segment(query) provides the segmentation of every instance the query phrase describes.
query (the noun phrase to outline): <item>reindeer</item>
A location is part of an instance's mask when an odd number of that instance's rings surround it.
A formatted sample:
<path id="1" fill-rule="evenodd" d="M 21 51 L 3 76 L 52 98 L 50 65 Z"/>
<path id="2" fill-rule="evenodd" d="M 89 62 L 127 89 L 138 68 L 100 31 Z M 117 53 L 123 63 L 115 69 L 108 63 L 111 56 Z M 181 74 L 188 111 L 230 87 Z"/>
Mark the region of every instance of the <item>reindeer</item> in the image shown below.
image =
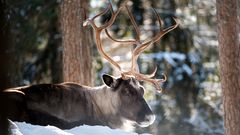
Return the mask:
<path id="1" fill-rule="evenodd" d="M 9 111 L 8 118 L 14 121 L 23 121 L 34 124 L 43 125 L 53 125 L 63 129 L 68 129 L 82 124 L 95 125 L 104 125 L 113 128 L 120 128 L 124 125 L 125 121 L 130 121 L 143 127 L 147 126 L 153 123 L 155 117 L 153 113 L 143 97 L 145 91 L 142 85 L 140 85 L 139 81 L 144 81 L 152 83 L 156 88 L 156 90 L 161 91 L 160 83 L 164 82 L 166 80 L 166 76 L 162 79 L 152 79 L 157 71 L 156 67 L 150 75 L 141 74 L 138 69 L 137 60 L 139 56 L 147 47 L 156 42 L 164 35 L 175 28 L 179 25 L 178 21 L 175 19 L 176 24 L 167 28 L 159 30 L 161 31 L 151 39 L 147 41 L 140 41 L 140 30 L 135 21 L 125 1 L 114 13 L 111 3 L 108 4 L 107 8 L 92 18 L 85 21 L 84 26 L 91 25 L 94 30 L 97 48 L 102 57 L 103 57 L 119 70 L 121 76 L 117 78 L 106 74 L 102 76 L 102 78 L 104 85 L 97 87 L 90 87 L 71 82 L 67 82 L 58 84 L 42 84 L 27 86 L 5 89 L 0 98 L 6 98 L 6 101 L 11 105 L 5 108 Z M 136 46 L 132 53 L 131 64 L 131 69 L 128 71 L 124 71 L 117 62 L 112 59 L 109 55 L 104 52 L 101 40 L 101 34 L 103 30 L 110 39 L 116 42 L 123 44 L 135 45 Z M 122 40 L 116 39 L 109 34 L 107 28 L 111 27 L 117 16 L 124 7 L 127 11 L 136 33 L 136 38 L 127 40 Z M 95 22 L 96 18 L 110 11 L 112 13 L 110 20 L 101 26 L 97 26 Z M 160 18 L 156 11 L 154 10 L 161 28 L 162 23 Z"/>

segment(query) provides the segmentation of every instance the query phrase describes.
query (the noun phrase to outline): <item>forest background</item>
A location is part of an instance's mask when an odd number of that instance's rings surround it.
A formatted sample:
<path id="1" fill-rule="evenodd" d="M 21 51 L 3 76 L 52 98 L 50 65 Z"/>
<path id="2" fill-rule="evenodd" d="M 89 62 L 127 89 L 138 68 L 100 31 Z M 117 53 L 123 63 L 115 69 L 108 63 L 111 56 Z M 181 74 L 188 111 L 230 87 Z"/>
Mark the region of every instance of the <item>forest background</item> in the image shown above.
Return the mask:
<path id="1" fill-rule="evenodd" d="M 144 84 L 147 90 L 145 96 L 157 116 L 156 121 L 150 127 L 137 129 L 138 133 L 147 132 L 154 134 L 183 135 L 191 135 L 195 134 L 210 135 L 220 135 L 224 134 L 223 125 L 223 113 L 219 72 L 219 57 L 218 52 L 217 29 L 216 2 L 215 0 L 141 0 L 132 0 L 131 9 L 139 26 L 143 29 L 143 37 L 150 37 L 157 33 L 159 28 L 152 8 L 156 9 L 163 21 L 165 28 L 174 24 L 172 17 L 177 17 L 181 22 L 180 26 L 166 35 L 141 55 L 139 60 L 140 70 L 143 73 L 149 73 L 157 66 L 158 68 L 157 77 L 161 78 L 163 73 L 167 74 L 168 79 L 163 85 L 164 92 L 160 94 L 154 92 L 154 88 L 148 84 Z M 0 1 L 6 5 L 2 9 L 6 15 L 6 22 L 2 23 L 3 28 L 8 28 L 8 47 L 1 44 L 0 48 L 3 53 L 0 54 L 1 65 L 0 69 L 1 75 L 0 81 L 5 83 L 0 84 L 1 89 L 17 86 L 44 83 L 58 83 L 65 81 L 64 74 L 65 69 L 63 59 L 64 49 L 62 46 L 62 39 L 61 26 L 63 14 L 61 11 L 61 0 L 55 0 L 51 1 L 43 0 L 26 0 L 22 1 L 12 0 Z M 88 43 L 83 45 L 91 49 L 88 57 L 85 54 L 87 61 L 92 67 L 87 69 L 91 77 L 87 84 L 96 86 L 102 84 L 100 76 L 104 73 L 116 74 L 110 64 L 100 57 L 95 45 L 94 37 L 89 36 Z M 121 13 L 111 28 L 111 32 L 116 38 L 130 37 L 134 35 L 131 26 L 127 27 L 130 21 L 127 14 Z M 124 66 L 130 58 L 126 51 L 130 52 L 132 48 L 124 46 L 116 46 L 106 39 L 103 39 L 105 50 L 110 54 Z M 90 0 L 92 1 L 80 0 L 87 5 L 86 16 L 82 18 L 91 17 L 106 8 L 107 1 Z M 110 17 L 106 15 L 99 18 L 99 23 L 104 23 Z M 116 9 L 123 0 L 113 0 L 112 2 Z M 88 34 L 93 35 L 93 30 L 89 27 Z M 83 72 L 84 67 L 79 69 L 79 72 Z M 70 67 L 75 65 L 69 62 Z M 71 10 L 79 10 L 75 8 Z"/>

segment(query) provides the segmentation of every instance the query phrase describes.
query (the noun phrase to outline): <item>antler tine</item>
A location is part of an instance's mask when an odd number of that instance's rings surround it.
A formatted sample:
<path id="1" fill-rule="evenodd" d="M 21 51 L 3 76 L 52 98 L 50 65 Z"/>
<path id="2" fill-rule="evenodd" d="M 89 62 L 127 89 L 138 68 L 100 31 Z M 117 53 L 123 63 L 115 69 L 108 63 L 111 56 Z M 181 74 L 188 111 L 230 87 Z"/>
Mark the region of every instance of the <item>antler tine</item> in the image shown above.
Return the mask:
<path id="1" fill-rule="evenodd" d="M 130 0 L 125 0 L 117 10 L 114 14 L 112 6 L 111 3 L 111 1 L 109 0 L 110 6 L 110 8 L 109 8 L 112 14 L 111 18 L 110 19 L 107 23 L 102 26 L 101 25 L 101 29 L 106 29 L 111 26 L 114 22 L 117 16 L 121 10 L 124 6 L 125 4 L 126 6 L 126 3 Z"/>
<path id="2" fill-rule="evenodd" d="M 111 26 L 114 22 L 117 16 L 122 8 L 121 6 L 114 14 L 114 12 L 112 8 L 112 4 L 109 9 L 110 10 L 112 15 L 110 19 L 107 23 L 100 27 L 101 29 L 105 29 Z"/>
<path id="3" fill-rule="evenodd" d="M 139 27 L 138 27 L 136 22 L 133 16 L 133 15 L 130 10 L 128 6 L 126 4 L 125 6 L 126 8 L 129 16 L 132 24 L 133 24 L 134 29 L 136 33 L 136 39 L 135 37 L 136 41 L 140 42 L 140 31 Z"/>
<path id="4" fill-rule="evenodd" d="M 98 14 L 91 19 L 92 20 L 94 20 L 98 17 L 105 14 L 109 11 L 110 7 L 112 10 L 112 6 L 111 3 L 108 3 L 108 4 L 107 8 L 106 8 Z"/>
<path id="5" fill-rule="evenodd" d="M 121 69 L 120 65 L 116 62 L 109 56 L 104 52 L 102 45 L 101 38 L 101 34 L 102 30 L 103 30 L 111 26 L 115 20 L 117 15 L 118 15 L 121 9 L 122 9 L 122 5 L 114 14 L 111 3 L 109 1 L 109 3 L 106 9 L 95 16 L 91 19 L 88 19 L 87 22 L 89 22 L 89 23 L 93 28 L 95 32 L 95 36 L 97 48 L 100 54 L 113 65 L 120 71 L 121 71 Z M 94 21 L 94 19 L 95 19 L 100 16 L 108 12 L 109 11 L 109 9 L 112 15 L 109 21 L 101 26 L 97 26 Z"/>
<path id="6" fill-rule="evenodd" d="M 138 74 L 138 78 L 144 81 L 146 81 L 152 83 L 154 85 L 158 92 L 162 92 L 162 89 L 160 84 L 166 81 L 167 79 L 166 75 L 163 74 L 164 78 L 162 79 L 153 79 L 149 78 L 146 76 L 142 74 Z"/>
<path id="7" fill-rule="evenodd" d="M 105 14 L 110 10 L 108 9 L 112 8 L 112 6 L 110 2 L 107 7 L 107 9 L 106 7 L 103 11 L 96 15 L 92 18 L 90 19 L 89 17 L 83 24 L 83 26 L 85 26 L 89 24 L 94 28 L 94 30 L 100 29 L 101 28 L 97 26 L 94 22 L 95 19 L 100 16 Z"/>
<path id="8" fill-rule="evenodd" d="M 129 71 L 122 74 L 123 78 L 124 77 L 128 75 L 136 76 L 134 77 L 138 80 L 140 80 L 145 81 L 153 84 L 160 93 L 162 90 L 160 84 L 166 81 L 167 79 L 166 75 L 164 74 L 162 74 L 164 78 L 162 79 L 151 79 L 156 72 L 156 67 L 154 71 L 150 76 L 148 75 L 142 74 L 138 72 L 134 71 Z"/>
<path id="9" fill-rule="evenodd" d="M 112 41 L 126 44 L 136 44 L 136 40 L 133 39 L 125 40 L 114 39 L 109 33 L 107 29 L 105 29 L 105 32 L 106 34 Z"/>
<path id="10" fill-rule="evenodd" d="M 162 27 L 162 23 L 161 18 L 157 12 L 155 8 L 153 8 L 153 10 L 155 14 L 157 17 L 159 24 L 160 30 Z"/>
<path id="11" fill-rule="evenodd" d="M 113 41 L 121 43 L 130 44 L 136 44 L 140 43 L 140 31 L 139 27 L 138 27 L 136 22 L 131 12 L 130 11 L 129 7 L 125 4 L 125 5 L 124 5 L 127 10 L 129 16 L 132 24 L 133 24 L 134 29 L 136 33 L 136 37 L 135 39 L 123 40 L 114 39 L 109 33 L 107 29 L 105 29 L 105 31 L 108 37 Z M 129 0 L 125 1 L 126 4 L 127 1 Z"/>
<path id="12" fill-rule="evenodd" d="M 153 38 L 153 39 L 143 44 L 147 44 L 146 45 L 154 43 L 161 39 L 161 37 L 168 33 L 169 32 L 174 29 L 180 24 L 178 20 L 174 18 L 173 19 L 175 22 L 175 24 L 169 27 L 162 30 L 154 37 Z M 157 14 L 157 17 L 159 21 L 160 22 L 161 22 L 159 17 Z"/>

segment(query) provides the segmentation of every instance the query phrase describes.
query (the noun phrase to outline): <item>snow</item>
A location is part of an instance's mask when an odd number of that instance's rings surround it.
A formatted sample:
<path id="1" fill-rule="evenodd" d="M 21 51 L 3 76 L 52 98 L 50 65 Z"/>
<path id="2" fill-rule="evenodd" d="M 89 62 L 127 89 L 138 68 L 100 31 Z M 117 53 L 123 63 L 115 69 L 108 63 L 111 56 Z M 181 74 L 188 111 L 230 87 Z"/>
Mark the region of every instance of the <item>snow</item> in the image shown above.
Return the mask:
<path id="1" fill-rule="evenodd" d="M 185 72 L 190 76 L 192 75 L 192 70 L 187 64 L 183 64 L 182 67 Z"/>
<path id="2" fill-rule="evenodd" d="M 186 55 L 182 53 L 174 52 L 157 52 L 159 53 L 143 54 L 142 53 L 141 58 L 145 60 L 159 59 L 160 60 L 164 59 L 170 64 L 175 67 L 176 66 L 177 66 L 176 60 L 180 61 L 184 61 L 186 59 Z"/>
<path id="3" fill-rule="evenodd" d="M 106 126 L 92 126 L 86 125 L 80 126 L 67 130 L 62 130 L 54 126 L 49 126 L 51 125 L 45 126 L 33 125 L 23 122 L 11 122 L 10 120 L 10 127 L 12 134 L 13 135 L 138 135 L 137 133 L 129 132 L 124 131 L 119 129 L 112 129 Z M 151 135 L 149 134 L 140 134 L 143 135 Z"/>

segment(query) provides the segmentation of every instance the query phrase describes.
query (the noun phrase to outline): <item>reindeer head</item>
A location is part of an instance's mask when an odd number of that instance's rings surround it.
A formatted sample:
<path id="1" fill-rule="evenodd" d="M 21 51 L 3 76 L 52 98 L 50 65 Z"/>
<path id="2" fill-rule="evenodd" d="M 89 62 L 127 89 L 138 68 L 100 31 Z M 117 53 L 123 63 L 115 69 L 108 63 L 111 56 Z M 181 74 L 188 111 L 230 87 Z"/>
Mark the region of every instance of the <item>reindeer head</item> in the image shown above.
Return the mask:
<path id="1" fill-rule="evenodd" d="M 155 119 L 155 117 L 153 113 L 147 104 L 143 97 L 145 91 L 142 85 L 140 85 L 139 81 L 132 77 L 130 77 L 127 79 L 122 79 L 121 77 L 116 79 L 114 77 L 107 75 L 103 75 L 103 80 L 106 85 L 111 88 L 111 92 L 115 95 L 117 95 L 117 98 L 112 100 L 118 100 L 117 103 L 118 105 L 117 109 L 117 113 L 122 117 L 128 120 L 134 121 L 135 122 L 139 125 L 143 127 L 147 126 L 151 124 L 152 124 Z"/>

